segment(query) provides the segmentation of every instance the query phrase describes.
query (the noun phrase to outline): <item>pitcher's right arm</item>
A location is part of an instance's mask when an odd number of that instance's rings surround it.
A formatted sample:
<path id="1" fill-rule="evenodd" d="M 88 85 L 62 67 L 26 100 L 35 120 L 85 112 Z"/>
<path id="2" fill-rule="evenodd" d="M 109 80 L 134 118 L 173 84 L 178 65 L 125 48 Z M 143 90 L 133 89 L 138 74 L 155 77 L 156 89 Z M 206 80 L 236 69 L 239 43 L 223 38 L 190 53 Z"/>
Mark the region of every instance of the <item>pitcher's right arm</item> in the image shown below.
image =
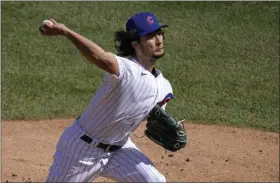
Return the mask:
<path id="1" fill-rule="evenodd" d="M 100 46 L 81 35 L 73 31 L 64 25 L 65 24 L 57 23 L 54 19 L 50 19 L 50 21 L 54 24 L 43 24 L 43 26 L 39 29 L 42 35 L 47 36 L 55 36 L 59 35 L 67 37 L 75 46 L 82 54 L 85 58 L 98 67 L 109 73 L 114 75 L 119 76 L 119 66 L 115 56 L 112 53 L 104 51 Z"/>

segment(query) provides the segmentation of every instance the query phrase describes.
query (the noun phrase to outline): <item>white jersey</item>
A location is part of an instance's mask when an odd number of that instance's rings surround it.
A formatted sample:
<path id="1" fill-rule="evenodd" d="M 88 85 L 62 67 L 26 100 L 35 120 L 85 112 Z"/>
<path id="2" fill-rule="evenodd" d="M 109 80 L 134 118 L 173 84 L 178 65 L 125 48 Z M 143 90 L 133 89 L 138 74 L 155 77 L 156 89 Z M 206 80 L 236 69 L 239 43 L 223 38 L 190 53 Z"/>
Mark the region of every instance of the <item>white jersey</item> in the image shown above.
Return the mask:
<path id="1" fill-rule="evenodd" d="M 166 104 L 173 96 L 172 88 L 169 82 L 165 79 L 160 71 L 156 70 L 158 76 L 156 77 L 139 64 L 134 58 L 130 57 L 129 59 L 117 56 L 116 56 L 119 66 L 120 74 L 118 77 L 105 72 L 103 86 L 96 92 L 90 104 L 79 120 L 79 124 L 82 129 L 87 132 L 87 135 L 99 139 L 102 143 L 110 144 L 123 145 L 127 140 L 131 132 L 144 120 L 155 105 L 159 103 L 164 109 Z"/>
<path id="2" fill-rule="evenodd" d="M 136 146 L 129 137 L 130 135 L 147 116 L 154 106 L 157 104 L 164 108 L 167 102 L 173 97 L 171 85 L 163 76 L 159 70 L 156 70 L 157 77 L 145 69 L 132 58 L 128 59 L 116 56 L 120 70 L 120 77 L 106 73 L 104 79 L 104 84 L 95 94 L 89 106 L 79 119 L 78 119 L 69 127 L 65 129 L 57 144 L 53 162 L 48 175 L 46 182 L 91 182 L 98 176 L 103 176 L 118 182 L 166 182 L 165 177 L 160 173 L 149 159 Z M 99 142 L 110 144 L 119 145 L 122 147 L 116 151 L 112 152 L 96 147 Z M 80 138 L 86 134 L 95 140 L 89 143 Z"/>

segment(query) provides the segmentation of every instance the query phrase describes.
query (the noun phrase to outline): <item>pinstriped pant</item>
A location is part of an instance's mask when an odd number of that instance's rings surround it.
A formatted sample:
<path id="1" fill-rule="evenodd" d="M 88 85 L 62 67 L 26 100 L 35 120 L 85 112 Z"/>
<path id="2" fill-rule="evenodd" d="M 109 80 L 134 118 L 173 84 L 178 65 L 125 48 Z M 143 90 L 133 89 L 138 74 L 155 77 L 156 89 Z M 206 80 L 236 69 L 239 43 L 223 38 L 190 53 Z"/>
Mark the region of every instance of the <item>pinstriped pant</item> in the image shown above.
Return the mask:
<path id="1" fill-rule="evenodd" d="M 136 146 L 129 138 L 126 143 L 121 149 L 115 152 L 108 153 L 101 149 L 93 146 L 79 139 L 85 132 L 75 123 L 64 131 L 56 147 L 56 151 L 54 155 L 54 160 L 49 170 L 49 174 L 47 178 L 46 182 L 91 182 L 99 176 L 101 176 L 109 178 L 119 182 L 166 182 L 165 177 L 159 173 L 152 163 Z"/>

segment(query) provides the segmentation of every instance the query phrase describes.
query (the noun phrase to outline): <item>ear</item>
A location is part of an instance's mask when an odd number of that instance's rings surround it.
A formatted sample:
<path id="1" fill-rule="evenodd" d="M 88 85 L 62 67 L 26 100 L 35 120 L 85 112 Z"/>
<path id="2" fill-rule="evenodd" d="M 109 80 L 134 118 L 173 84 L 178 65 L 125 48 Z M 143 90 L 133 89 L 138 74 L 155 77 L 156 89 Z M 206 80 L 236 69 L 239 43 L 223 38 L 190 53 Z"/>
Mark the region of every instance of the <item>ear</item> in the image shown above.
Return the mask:
<path id="1" fill-rule="evenodd" d="M 139 43 L 135 41 L 134 41 L 131 43 L 132 47 L 136 49 L 138 46 L 139 48 Z"/>

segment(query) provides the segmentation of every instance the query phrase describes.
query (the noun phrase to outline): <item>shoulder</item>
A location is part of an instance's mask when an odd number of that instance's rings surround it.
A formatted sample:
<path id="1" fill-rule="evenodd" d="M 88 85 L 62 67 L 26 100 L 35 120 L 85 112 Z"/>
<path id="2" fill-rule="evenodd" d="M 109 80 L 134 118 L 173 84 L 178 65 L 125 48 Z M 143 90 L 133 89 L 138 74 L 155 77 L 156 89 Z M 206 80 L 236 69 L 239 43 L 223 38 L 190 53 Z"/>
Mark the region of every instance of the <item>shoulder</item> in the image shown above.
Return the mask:
<path id="1" fill-rule="evenodd" d="M 117 55 L 114 56 L 116 57 L 118 64 L 119 62 L 119 66 L 123 69 L 133 73 L 137 70 L 142 70 L 142 66 L 141 68 L 139 65 L 128 58 L 119 56 Z"/>
<path id="2" fill-rule="evenodd" d="M 169 86 L 172 87 L 171 84 L 168 79 L 167 79 L 163 76 L 162 78 L 164 83 Z"/>
<path id="3" fill-rule="evenodd" d="M 123 57 L 113 54 L 115 56 L 118 63 L 123 65 L 127 67 L 135 67 L 138 65 L 129 59 L 125 57 Z"/>
<path id="4" fill-rule="evenodd" d="M 113 80 L 117 79 L 118 80 L 126 80 L 130 78 L 131 78 L 134 73 L 138 73 L 136 72 L 142 69 L 135 63 L 129 59 L 128 58 L 119 56 L 113 53 L 109 53 L 111 54 L 115 57 L 119 67 L 119 75 L 118 77 L 110 74 L 109 73 L 105 73 L 105 77 L 108 78 L 109 78 L 109 80 L 113 79 Z"/>

